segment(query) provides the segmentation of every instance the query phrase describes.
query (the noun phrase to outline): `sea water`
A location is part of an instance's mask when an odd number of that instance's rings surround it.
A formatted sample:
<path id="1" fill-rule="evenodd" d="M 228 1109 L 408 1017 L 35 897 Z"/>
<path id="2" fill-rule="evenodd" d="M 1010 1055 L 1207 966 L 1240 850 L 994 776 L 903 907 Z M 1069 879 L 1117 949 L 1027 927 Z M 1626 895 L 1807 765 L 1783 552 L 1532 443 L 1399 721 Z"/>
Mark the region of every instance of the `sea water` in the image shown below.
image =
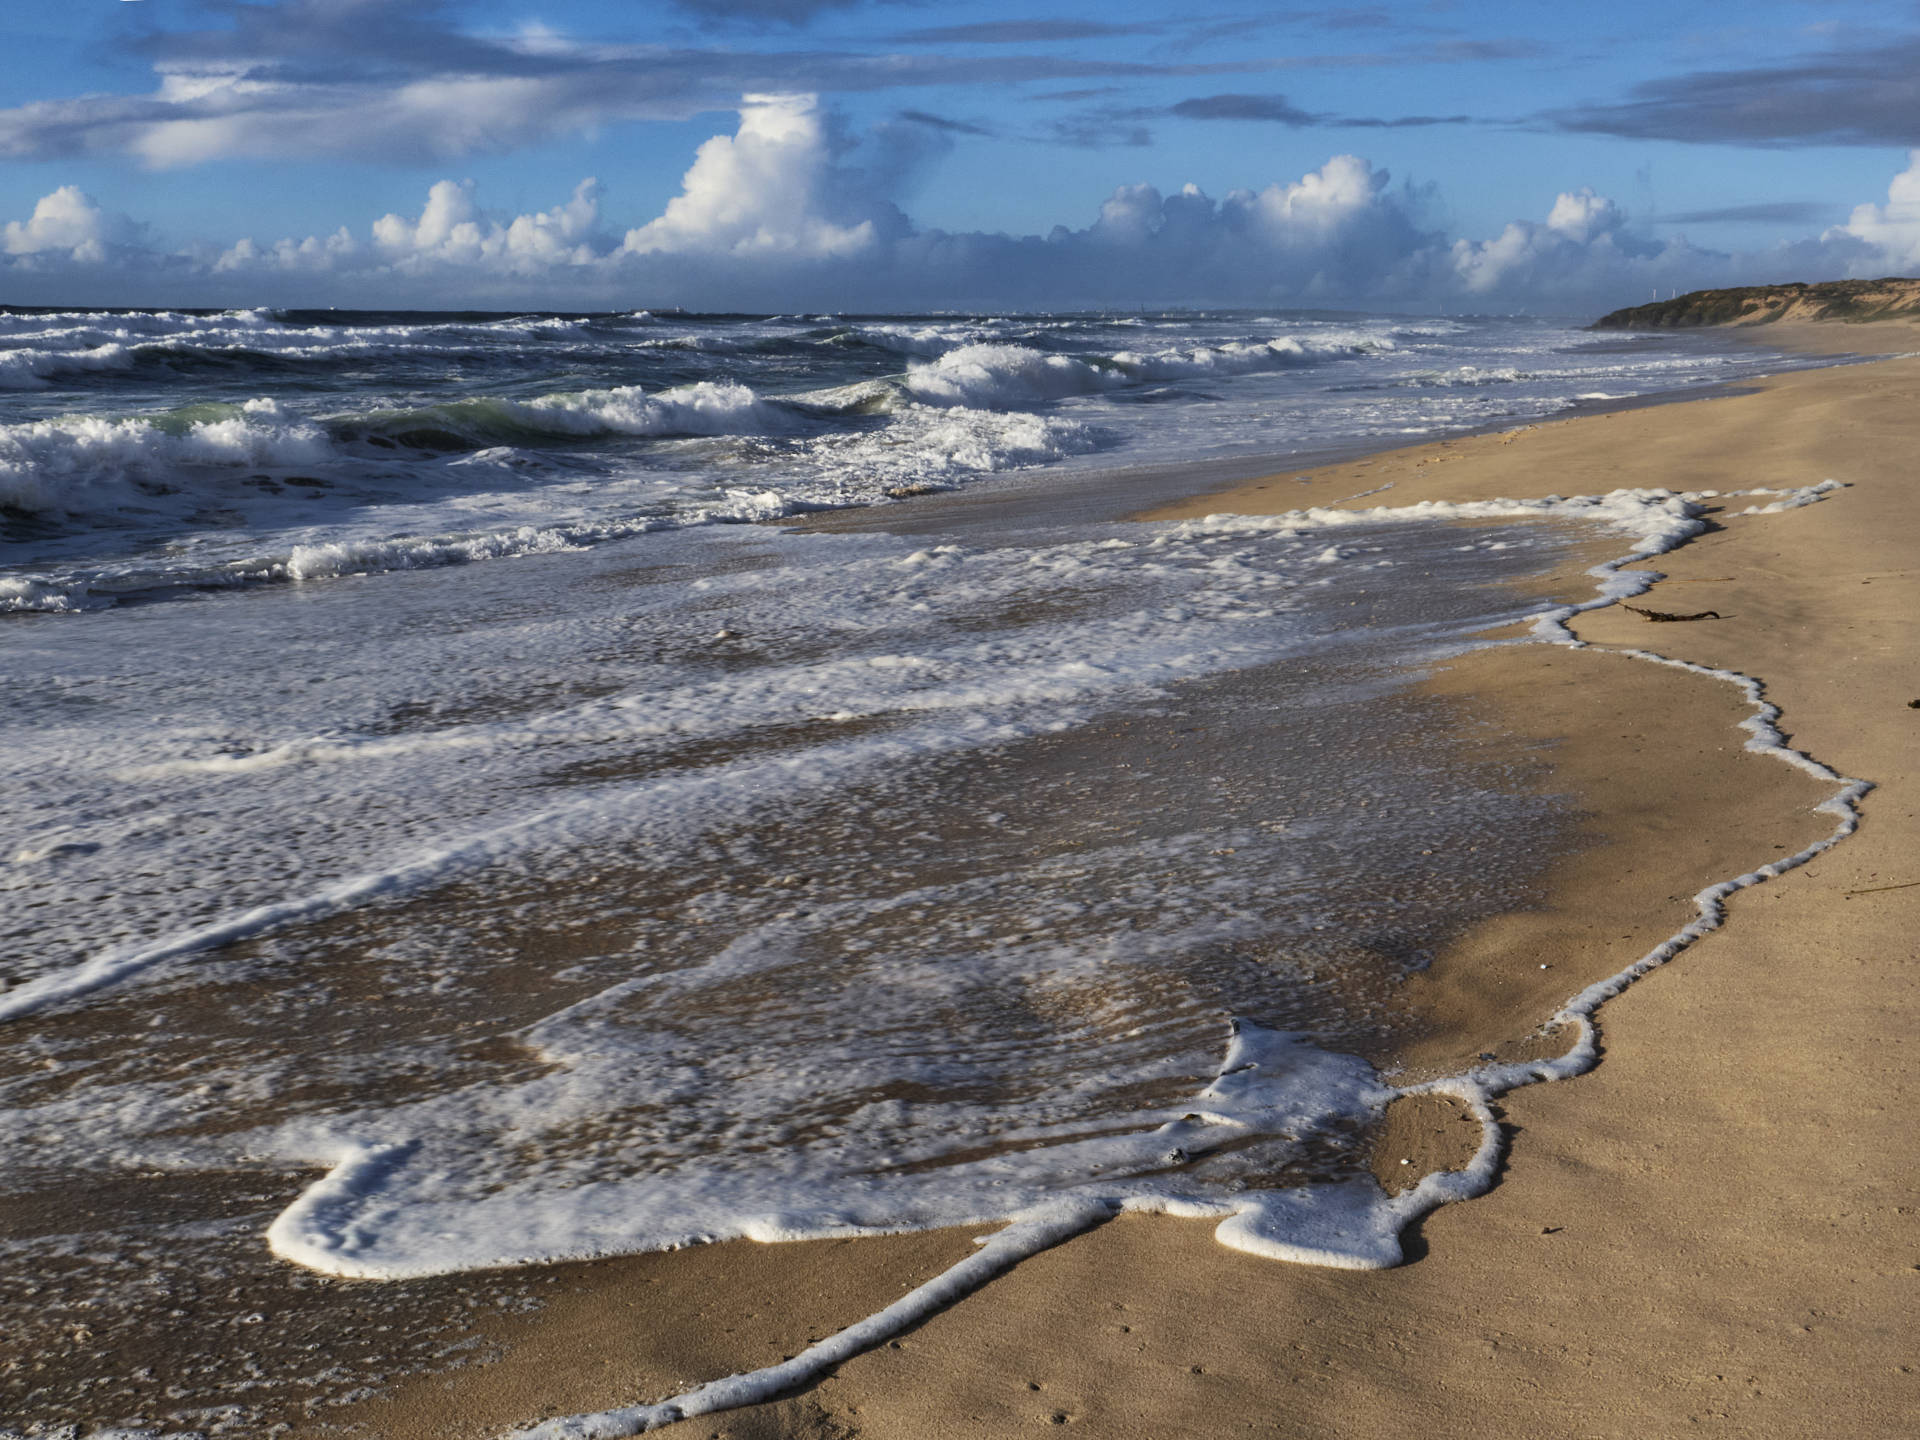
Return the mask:
<path id="1" fill-rule="evenodd" d="M 1582 404 L 1735 380 L 1782 362 L 1699 338 L 1603 339 L 1547 322 L 1251 315 L 846 317 L 10 313 L 0 320 L 0 658 L 5 687 L 0 884 L 0 1015 L 6 1024 L 7 1328 L 44 1350 L 71 1333 L 150 1336 L 159 1313 L 248 1330 L 258 1405 L 347 1393 L 396 1366 L 445 1362 L 431 1347 L 355 1362 L 301 1348 L 331 1294 L 300 1275 L 386 1278 L 420 1335 L 446 1325 L 447 1305 L 409 1279 L 745 1236 L 768 1240 L 1007 1219 L 1075 1196 L 1251 1217 L 1267 1242 L 1340 1261 L 1383 1243 L 1349 1201 L 1372 1185 L 1356 1142 L 1382 1092 L 1373 1062 L 1409 1024 L 1395 989 L 1466 923 L 1520 902 L 1569 822 L 1523 767 L 1458 750 L 1448 711 L 1409 681 L 1480 631 L 1539 609 L 1525 582 L 1600 527 L 1629 549 L 1686 532 L 1675 497 L 1397 511 L 1141 526 L 1119 504 L 1282 467 L 1302 454 L 1549 416 Z M 17 1379 L 16 1411 L 42 1421 L 163 1416 L 245 1426 L 232 1348 L 203 1344 L 174 1396 L 142 1391 L 104 1354 Z M 771 524 L 849 507 L 880 507 L 850 533 Z"/>

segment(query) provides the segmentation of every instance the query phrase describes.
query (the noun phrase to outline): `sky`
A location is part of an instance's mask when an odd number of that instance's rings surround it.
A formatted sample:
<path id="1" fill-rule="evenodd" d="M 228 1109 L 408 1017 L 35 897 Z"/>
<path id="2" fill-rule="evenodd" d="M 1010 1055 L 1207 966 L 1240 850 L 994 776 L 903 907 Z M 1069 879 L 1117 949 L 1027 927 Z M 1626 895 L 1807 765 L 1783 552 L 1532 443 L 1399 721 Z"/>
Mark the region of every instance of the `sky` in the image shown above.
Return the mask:
<path id="1" fill-rule="evenodd" d="M 9 4 L 0 25 L 0 303 L 735 310 L 1121 307 L 1184 304 L 1575 315 L 1701 286 L 1920 272 L 1920 0 L 1618 0 L 1578 7 L 1531 0 L 1406 0 L 1387 6 L 1196 0 L 1185 6 L 1104 0 L 76 0 L 64 6 Z"/>

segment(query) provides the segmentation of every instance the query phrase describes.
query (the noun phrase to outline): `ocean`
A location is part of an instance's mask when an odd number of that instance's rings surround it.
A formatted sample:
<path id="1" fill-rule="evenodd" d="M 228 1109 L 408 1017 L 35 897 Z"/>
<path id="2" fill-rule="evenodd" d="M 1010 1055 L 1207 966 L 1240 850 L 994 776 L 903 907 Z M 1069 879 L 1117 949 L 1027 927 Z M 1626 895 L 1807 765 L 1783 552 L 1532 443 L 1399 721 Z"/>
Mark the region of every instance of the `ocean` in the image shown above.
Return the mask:
<path id="1" fill-rule="evenodd" d="M 462 1306 L 538 1304 L 538 1263 L 743 1237 L 776 1240 L 1031 1217 L 1077 1199 L 1240 1218 L 1246 1248 L 1332 1263 L 1373 1263 L 1394 1238 L 1362 1142 L 1394 1043 L 1417 1029 L 1397 986 L 1470 923 L 1526 902 L 1575 822 L 1530 764 L 1459 745 L 1450 711 L 1413 682 L 1482 631 L 1541 612 L 1547 571 L 1598 527 L 1629 549 L 1686 521 L 1671 495 L 1399 512 L 1385 483 L 1370 511 L 1142 525 L 1135 510 L 1324 457 L 1696 390 L 1807 362 L 1703 335 L 1601 336 L 1542 319 L 1226 313 L 869 317 L 0 310 L 0 1020 L 5 1022 L 0 1327 L 61 1365 L 0 1376 L 10 1413 L 43 1422 L 161 1423 L 233 1431 L 349 1396 L 399 1371 L 456 1363 Z M 408 1338 L 361 1350 L 329 1340 L 378 1323 Z M 380 1302 L 350 1298 L 339 1276 L 386 1280 Z"/>

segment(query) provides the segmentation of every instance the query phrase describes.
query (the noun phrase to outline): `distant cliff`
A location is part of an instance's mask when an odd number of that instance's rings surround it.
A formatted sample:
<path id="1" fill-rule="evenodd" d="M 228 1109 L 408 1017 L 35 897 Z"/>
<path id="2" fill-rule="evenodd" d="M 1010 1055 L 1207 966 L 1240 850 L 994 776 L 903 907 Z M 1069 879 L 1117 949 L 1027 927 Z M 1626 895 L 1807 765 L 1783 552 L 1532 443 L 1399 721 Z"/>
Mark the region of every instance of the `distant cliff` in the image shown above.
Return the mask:
<path id="1" fill-rule="evenodd" d="M 1782 320 L 1861 322 L 1905 316 L 1920 317 L 1920 278 L 1881 278 L 1695 291 L 1667 300 L 1617 310 L 1598 319 L 1592 330 L 1684 328 L 1704 326 L 1757 325 Z"/>

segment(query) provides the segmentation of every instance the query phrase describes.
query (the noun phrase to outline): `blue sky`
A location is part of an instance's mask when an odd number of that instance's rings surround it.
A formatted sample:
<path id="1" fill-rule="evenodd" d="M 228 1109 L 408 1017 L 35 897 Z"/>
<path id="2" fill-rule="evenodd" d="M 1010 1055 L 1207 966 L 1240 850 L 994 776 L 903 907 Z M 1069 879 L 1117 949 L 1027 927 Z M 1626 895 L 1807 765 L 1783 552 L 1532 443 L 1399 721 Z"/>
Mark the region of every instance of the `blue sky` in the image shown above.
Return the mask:
<path id="1" fill-rule="evenodd" d="M 1524 0 L 1344 7 L 1201 0 L 1191 6 L 895 0 L 81 0 L 65 7 L 9 5 L 0 74 L 0 299 L 8 302 L 621 304 L 632 298 L 705 305 L 1199 302 L 1409 304 L 1442 309 L 1621 302 L 1674 286 L 1877 272 L 1919 264 L 1908 147 L 1920 144 L 1920 5 L 1866 0 L 1550 5 Z"/>

